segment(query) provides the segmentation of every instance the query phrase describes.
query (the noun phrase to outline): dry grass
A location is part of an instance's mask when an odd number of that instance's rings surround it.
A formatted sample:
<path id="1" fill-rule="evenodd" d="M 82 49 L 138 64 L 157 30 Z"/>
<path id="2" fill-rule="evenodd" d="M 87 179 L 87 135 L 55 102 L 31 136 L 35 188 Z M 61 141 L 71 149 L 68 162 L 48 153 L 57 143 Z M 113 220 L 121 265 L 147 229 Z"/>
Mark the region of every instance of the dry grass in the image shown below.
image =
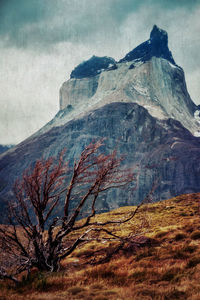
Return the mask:
<path id="1" fill-rule="evenodd" d="M 166 201 L 143 206 L 135 219 L 125 224 L 110 227 L 114 232 L 123 236 L 127 236 L 139 232 L 148 237 L 153 239 L 157 243 L 139 249 L 135 249 L 127 246 L 115 253 L 110 261 L 103 264 L 92 265 L 88 262 L 92 260 L 94 253 L 100 258 L 105 255 L 106 251 L 116 247 L 117 244 L 109 242 L 100 244 L 94 241 L 75 251 L 71 257 L 63 261 L 62 269 L 59 273 L 47 274 L 43 274 L 33 273 L 29 279 L 16 288 L 7 282 L 1 282 L 0 291 L 0 300 L 16 300 L 21 299 L 34 300 L 53 299 L 51 300 L 71 299 L 95 300 L 120 299 L 128 300 L 135 299 L 155 299 L 159 300 L 188 299 L 195 300 L 200 299 L 200 221 L 199 208 L 200 194 L 193 194 L 180 196 Z M 117 219 L 126 217 L 133 207 L 124 207 L 114 211 L 100 215 L 96 217 L 100 222 L 109 219 Z M 144 213 L 147 217 L 143 218 Z"/>

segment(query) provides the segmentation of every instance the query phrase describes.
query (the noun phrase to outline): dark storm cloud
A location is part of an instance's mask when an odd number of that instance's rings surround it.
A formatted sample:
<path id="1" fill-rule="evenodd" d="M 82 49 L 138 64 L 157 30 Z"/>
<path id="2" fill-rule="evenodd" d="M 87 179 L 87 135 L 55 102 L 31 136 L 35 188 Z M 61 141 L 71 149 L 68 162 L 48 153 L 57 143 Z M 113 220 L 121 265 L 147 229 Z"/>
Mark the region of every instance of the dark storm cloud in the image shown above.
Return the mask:
<path id="1" fill-rule="evenodd" d="M 104 5 L 108 2 L 104 0 L 98 0 L 94 1 L 90 0 L 28 0 L 2 0 L 0 3 L 0 34 L 4 39 L 7 45 L 14 45 L 18 47 L 37 46 L 40 44 L 52 44 L 64 41 L 78 41 L 83 39 L 94 32 L 98 28 L 107 26 L 106 19 L 109 20 L 108 14 L 110 5 Z"/>
<path id="2" fill-rule="evenodd" d="M 195 9 L 199 4 L 199 0 L 189 0 L 191 1 L 185 0 L 142 0 L 144 1 L 138 0 L 113 0 L 111 6 L 111 10 L 113 14 L 114 18 L 117 18 L 119 22 L 124 20 L 127 16 L 133 12 L 136 12 L 139 8 L 143 7 L 147 7 L 145 8 L 148 9 L 148 7 L 155 7 L 155 11 L 159 8 L 163 9 L 172 10 L 179 8 L 185 8 L 189 10 Z"/>
<path id="3" fill-rule="evenodd" d="M 185 0 L 145 0 L 147 1 L 134 0 L 81 0 L 0 0 L 0 36 L 6 46 L 10 45 L 22 48 L 31 47 L 35 47 L 44 48 L 56 43 L 66 41 L 79 42 L 87 40 L 92 40 L 97 35 L 103 31 L 113 36 L 117 33 L 117 29 L 131 13 L 135 12 L 143 6 L 150 7 L 155 6 L 156 9 L 173 9 L 179 7 L 189 9 L 194 9 L 199 2 L 198 0 L 187 1 Z"/>
<path id="4" fill-rule="evenodd" d="M 183 8 L 184 7 L 190 10 L 194 9 L 195 7 L 199 5 L 199 0 L 166 0 L 150 0 L 151 5 L 159 4 L 162 8 L 169 9 Z"/>

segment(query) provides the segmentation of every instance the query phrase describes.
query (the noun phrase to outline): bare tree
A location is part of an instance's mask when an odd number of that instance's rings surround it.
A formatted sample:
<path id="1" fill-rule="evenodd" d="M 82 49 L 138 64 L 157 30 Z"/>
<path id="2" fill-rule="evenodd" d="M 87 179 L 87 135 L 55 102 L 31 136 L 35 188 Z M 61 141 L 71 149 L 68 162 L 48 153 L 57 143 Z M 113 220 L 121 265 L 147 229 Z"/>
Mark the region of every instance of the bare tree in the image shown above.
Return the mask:
<path id="1" fill-rule="evenodd" d="M 102 227 L 108 224 L 128 222 L 134 216 L 139 208 L 132 212 L 127 219 L 116 221 L 109 220 L 101 224 L 93 220 L 96 212 L 95 205 L 99 194 L 109 189 L 122 187 L 131 182 L 136 182 L 136 176 L 131 169 L 124 169 L 121 165 L 123 158 L 118 156 L 115 150 L 110 154 L 106 155 L 100 153 L 99 149 L 102 145 L 102 141 L 97 141 L 88 145 L 81 154 L 79 160 L 75 162 L 72 170 L 63 160 L 64 152 L 61 153 L 58 160 L 54 158 L 50 158 L 46 160 L 42 159 L 37 161 L 33 169 L 29 168 L 23 174 L 22 178 L 15 183 L 14 188 L 15 199 L 9 204 L 8 213 L 9 225 L 2 225 L 0 228 L 1 251 L 7 254 L 14 264 L 15 270 L 12 274 L 0 267 L 0 277 L 11 279 L 16 282 L 16 275 L 25 270 L 29 271 L 33 267 L 47 271 L 57 271 L 60 266 L 60 261 L 70 255 L 76 248 L 80 244 L 91 239 L 91 232 L 103 232 L 107 234 L 112 238 L 119 238 L 115 234 Z M 80 235 L 74 240 L 69 239 L 70 234 L 75 232 Z M 71 178 L 67 187 L 64 185 L 67 175 L 71 173 Z M 88 212 L 84 219 L 80 220 L 81 215 L 83 211 Z M 55 217 L 57 208 L 62 217 Z"/>

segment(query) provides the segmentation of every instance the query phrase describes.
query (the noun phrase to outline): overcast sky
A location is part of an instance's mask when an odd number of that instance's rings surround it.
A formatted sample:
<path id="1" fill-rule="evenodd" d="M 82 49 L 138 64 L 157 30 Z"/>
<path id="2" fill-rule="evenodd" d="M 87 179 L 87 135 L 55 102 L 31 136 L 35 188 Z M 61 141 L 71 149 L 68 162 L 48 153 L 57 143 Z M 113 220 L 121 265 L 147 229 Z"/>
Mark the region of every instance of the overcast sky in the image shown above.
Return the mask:
<path id="1" fill-rule="evenodd" d="M 195 103 L 200 104 L 200 0 L 59 0 L 0 0 L 0 144 L 11 144 L 20 142 L 40 128 L 54 116 L 59 108 L 59 89 L 63 82 L 68 79 L 73 68 L 82 61 L 88 59 L 93 55 L 102 56 L 110 56 L 118 60 L 140 43 L 148 39 L 154 23 L 168 32 L 169 40 L 169 47 L 177 64 L 184 68 L 189 93 Z"/>

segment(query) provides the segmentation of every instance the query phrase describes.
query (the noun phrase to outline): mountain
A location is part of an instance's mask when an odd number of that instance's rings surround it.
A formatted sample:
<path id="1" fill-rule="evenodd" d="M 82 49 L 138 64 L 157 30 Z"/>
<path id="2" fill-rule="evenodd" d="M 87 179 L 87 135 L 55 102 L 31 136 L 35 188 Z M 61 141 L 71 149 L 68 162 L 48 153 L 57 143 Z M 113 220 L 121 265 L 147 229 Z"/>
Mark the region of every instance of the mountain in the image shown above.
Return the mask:
<path id="1" fill-rule="evenodd" d="M 125 189 L 108 191 L 101 199 L 98 204 L 98 210 L 108 210 L 125 205 L 132 205 L 134 201 L 138 203 L 147 195 L 155 183 L 154 200 L 166 199 L 180 194 L 200 191 L 199 179 L 200 173 L 200 138 L 193 136 L 199 134 L 199 109 L 192 101 L 188 93 L 182 68 L 176 65 L 171 53 L 168 48 L 168 37 L 166 32 L 154 26 L 151 32 L 149 40 L 143 43 L 126 55 L 123 59 L 118 62 L 111 58 L 94 56 L 89 60 L 76 67 L 72 72 L 69 80 L 64 82 L 60 90 L 60 109 L 55 118 L 48 123 L 35 134 L 6 153 L 0 156 L 0 200 L 2 204 L 13 196 L 11 188 L 15 179 L 22 174 L 23 170 L 39 158 L 58 154 L 63 148 L 67 148 L 65 159 L 71 162 L 78 157 L 85 146 L 93 139 L 105 138 L 104 151 L 108 152 L 116 146 L 119 153 L 125 155 L 124 166 L 137 166 L 138 178 L 138 187 L 134 194 L 131 185 Z"/>
<path id="2" fill-rule="evenodd" d="M 82 116 L 90 110 L 95 109 L 112 102 L 133 102 L 145 107 L 152 116 L 164 120 L 171 118 L 176 119 L 194 135 L 199 136 L 200 121 L 198 108 L 191 99 L 186 86 L 184 72 L 182 68 L 176 65 L 171 53 L 168 48 L 168 37 L 166 32 L 154 26 L 150 35 L 150 39 L 140 45 L 134 49 L 118 62 L 111 58 L 94 56 L 87 61 L 82 63 L 73 70 L 71 74 L 70 79 L 64 82 L 60 90 L 60 110 L 54 119 L 45 126 L 39 133 L 44 132 L 55 126 L 60 126 L 73 119 Z"/>

